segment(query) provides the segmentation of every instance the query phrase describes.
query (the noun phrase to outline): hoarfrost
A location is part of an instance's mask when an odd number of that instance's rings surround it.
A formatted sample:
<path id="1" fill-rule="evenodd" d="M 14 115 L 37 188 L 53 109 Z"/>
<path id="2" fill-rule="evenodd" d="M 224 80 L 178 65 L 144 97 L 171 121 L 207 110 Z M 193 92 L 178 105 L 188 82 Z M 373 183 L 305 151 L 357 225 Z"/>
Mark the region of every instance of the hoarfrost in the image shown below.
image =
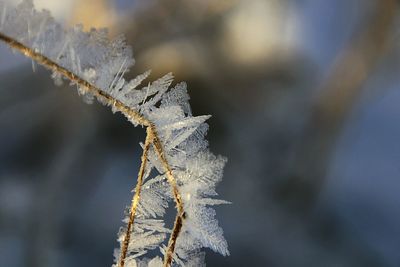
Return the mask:
<path id="1" fill-rule="evenodd" d="M 192 116 L 186 84 L 182 82 L 171 88 L 174 76 L 170 73 L 139 88 L 149 75 L 149 71 L 139 75 L 131 81 L 126 81 L 124 75 L 134 64 L 131 50 L 122 36 L 110 41 L 106 29 L 93 29 L 85 33 L 80 25 L 66 30 L 52 18 L 49 12 L 35 10 L 31 0 L 25 0 L 15 8 L 7 6 L 5 2 L 0 0 L 0 32 L 18 41 L 92 84 L 105 93 L 120 101 L 127 106 L 137 111 L 154 124 L 165 149 L 165 157 L 171 166 L 173 174 L 176 178 L 183 201 L 186 216 L 181 233 L 178 239 L 173 265 L 180 266 L 204 266 L 204 253 L 200 251 L 203 246 L 225 255 L 229 255 L 226 241 L 215 217 L 215 212 L 211 206 L 228 203 L 214 198 L 217 194 L 215 188 L 221 179 L 226 159 L 212 154 L 209 150 L 205 137 L 208 127 L 206 121 L 210 116 Z M 126 266 L 151 267 L 162 266 L 162 261 L 159 255 L 150 259 L 146 257 L 147 252 L 158 249 L 163 255 L 167 237 L 171 231 L 165 227 L 163 219 L 168 205 L 172 203 L 171 189 L 166 181 L 164 170 L 158 160 L 154 150 L 150 148 L 146 173 L 139 204 L 126 259 Z M 87 102 L 91 102 L 94 97 L 85 88 L 78 88 L 79 94 L 84 95 Z M 61 76 L 54 72 L 52 76 L 57 84 L 61 84 Z M 123 242 L 124 229 L 122 227 L 117 241 Z M 159 173 L 152 176 L 153 170 Z M 118 249 L 115 254 L 118 261 Z"/>

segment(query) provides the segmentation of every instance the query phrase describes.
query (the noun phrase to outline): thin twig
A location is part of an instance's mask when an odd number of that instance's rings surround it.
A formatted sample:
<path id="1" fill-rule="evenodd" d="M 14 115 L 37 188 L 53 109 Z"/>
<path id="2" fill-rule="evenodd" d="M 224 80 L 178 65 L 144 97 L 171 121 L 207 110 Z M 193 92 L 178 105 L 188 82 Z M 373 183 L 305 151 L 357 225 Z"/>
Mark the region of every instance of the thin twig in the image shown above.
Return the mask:
<path id="1" fill-rule="evenodd" d="M 144 145 L 143 149 L 143 153 L 141 159 L 141 165 L 139 170 L 137 182 L 134 195 L 132 199 L 132 203 L 130 209 L 129 220 L 127 224 L 126 233 L 122 245 L 119 260 L 118 267 L 124 267 L 131 235 L 131 233 L 133 230 L 133 226 L 137 208 L 140 199 L 140 195 L 143 183 L 143 179 L 145 172 L 147 162 L 148 158 L 148 152 L 151 145 L 153 141 L 154 137 L 153 133 L 147 127 L 147 134 Z"/>
<path id="2" fill-rule="evenodd" d="M 173 175 L 169 164 L 168 163 L 167 159 L 165 157 L 164 150 L 155 128 L 154 126 L 150 126 L 151 131 L 154 136 L 153 145 L 158 156 L 162 164 L 166 174 L 166 176 L 171 186 L 173 191 L 173 195 L 175 200 L 178 212 L 182 214 L 183 212 L 183 204 L 181 196 L 179 192 L 176 180 Z"/>
<path id="3" fill-rule="evenodd" d="M 149 126 L 152 124 L 138 112 L 125 105 L 125 104 L 106 93 L 87 81 L 43 55 L 26 46 L 14 39 L 1 33 L 0 34 L 0 40 L 4 42 L 8 45 L 13 49 L 17 50 L 23 54 L 27 57 L 32 59 L 41 65 L 63 76 L 79 86 L 84 88 L 98 98 L 100 102 L 106 103 L 108 105 L 113 106 L 122 113 L 129 119 L 133 120 L 139 124 L 145 126 Z"/>
<path id="4" fill-rule="evenodd" d="M 173 257 L 175 250 L 175 246 L 183 225 L 183 221 L 185 217 L 185 213 L 181 214 L 178 213 L 176 216 L 173 229 L 171 234 L 165 254 L 164 262 L 163 266 L 165 267 L 169 267 L 171 265 Z"/>
<path id="5" fill-rule="evenodd" d="M 172 262 L 173 255 L 175 251 L 175 245 L 178 237 L 181 231 L 185 214 L 181 195 L 180 195 L 176 180 L 173 175 L 170 167 L 165 157 L 160 140 L 157 136 L 156 130 L 154 126 L 149 127 L 155 136 L 154 140 L 153 145 L 158 156 L 165 170 L 166 175 L 169 182 L 172 188 L 174 198 L 176 203 L 177 213 L 175 220 L 174 227 L 171 234 L 168 244 L 164 259 L 164 267 L 168 267 Z"/>
<path id="6" fill-rule="evenodd" d="M 130 217 L 127 228 L 127 232 L 125 236 L 119 262 L 120 267 L 124 266 L 131 233 L 131 229 L 134 221 L 136 209 L 140 196 L 140 189 L 142 182 L 145 166 L 147 159 L 147 155 L 150 144 L 154 146 L 157 155 L 165 171 L 167 179 L 172 189 L 174 199 L 176 204 L 177 214 L 165 257 L 164 262 L 164 266 L 170 266 L 174 253 L 176 241 L 180 233 L 185 215 L 182 199 L 175 179 L 172 173 L 172 170 L 165 156 L 165 153 L 160 139 L 157 134 L 156 128 L 153 123 L 131 108 L 77 75 L 43 55 L 35 51 L 10 37 L 0 33 L 0 40 L 4 42 L 12 48 L 18 51 L 35 61 L 39 64 L 63 76 L 79 86 L 85 89 L 96 97 L 99 101 L 115 108 L 126 116 L 128 119 L 133 120 L 140 125 L 147 127 L 147 133 L 146 142 L 143 153 L 141 166 L 137 185 L 135 195 L 132 202 Z"/>

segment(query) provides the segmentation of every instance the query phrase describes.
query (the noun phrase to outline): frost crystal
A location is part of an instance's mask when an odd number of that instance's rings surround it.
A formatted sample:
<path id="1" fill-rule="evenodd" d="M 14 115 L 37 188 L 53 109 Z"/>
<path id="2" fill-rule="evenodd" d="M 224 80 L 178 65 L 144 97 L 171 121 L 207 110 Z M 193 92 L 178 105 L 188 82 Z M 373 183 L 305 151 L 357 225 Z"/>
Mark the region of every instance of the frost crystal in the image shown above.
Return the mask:
<path id="1" fill-rule="evenodd" d="M 0 32 L 41 54 L 95 86 L 103 92 L 139 113 L 154 124 L 164 148 L 164 156 L 170 165 L 181 195 L 185 212 L 185 219 L 181 233 L 178 238 L 173 261 L 174 266 L 204 266 L 204 254 L 200 248 L 207 247 L 224 255 L 229 255 L 226 242 L 215 218 L 215 212 L 211 206 L 228 203 L 214 198 L 217 194 L 214 189 L 221 179 L 226 159 L 212 154 L 205 139 L 208 126 L 205 122 L 210 116 L 192 116 L 186 84 L 180 83 L 171 88 L 173 80 L 172 74 L 168 74 L 142 87 L 139 85 L 149 76 L 148 71 L 129 81 L 124 80 L 124 75 L 134 63 L 131 50 L 121 36 L 112 41 L 108 39 L 106 29 L 83 31 L 79 25 L 67 30 L 55 22 L 48 12 L 35 10 L 32 1 L 26 0 L 13 9 L 0 0 Z M 129 244 L 125 266 L 162 266 L 162 260 L 159 256 L 165 253 L 167 238 L 171 232 L 164 224 L 163 217 L 169 204 L 173 201 L 171 190 L 167 182 L 166 174 L 153 148 L 149 150 L 148 161 L 136 217 Z M 79 94 L 84 95 L 86 101 L 91 102 L 94 97 L 84 88 L 78 88 Z M 146 257 L 147 251 L 155 250 L 161 254 L 152 258 Z M 57 85 L 61 82 L 61 76 L 57 73 L 52 73 Z M 125 231 L 122 227 L 117 241 L 122 242 Z M 119 255 L 118 250 L 115 254 L 117 262 Z M 136 121 L 130 120 L 136 125 Z"/>

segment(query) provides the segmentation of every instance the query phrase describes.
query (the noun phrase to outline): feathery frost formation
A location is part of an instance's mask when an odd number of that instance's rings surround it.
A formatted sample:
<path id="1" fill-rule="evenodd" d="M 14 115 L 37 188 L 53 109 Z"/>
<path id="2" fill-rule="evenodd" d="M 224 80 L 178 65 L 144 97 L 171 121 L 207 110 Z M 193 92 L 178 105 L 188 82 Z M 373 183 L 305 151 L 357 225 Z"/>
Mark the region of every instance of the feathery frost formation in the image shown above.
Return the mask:
<path id="1" fill-rule="evenodd" d="M 222 177 L 223 168 L 226 160 L 222 157 L 213 155 L 209 150 L 205 135 L 209 126 L 205 123 L 209 116 L 192 116 L 185 82 L 170 88 L 174 76 L 169 74 L 145 86 L 139 86 L 148 76 L 148 71 L 127 82 L 123 76 L 134 63 L 131 50 L 125 43 L 124 39 L 120 38 L 110 41 L 107 36 L 107 31 L 103 29 L 84 32 L 79 25 L 67 30 L 53 20 L 48 11 L 36 11 L 31 0 L 25 0 L 16 7 L 9 6 L 0 0 L 0 33 L 12 38 L 54 62 L 95 86 L 103 92 L 139 113 L 154 124 L 164 149 L 164 155 L 172 170 L 182 199 L 185 215 L 181 232 L 177 240 L 173 261 L 173 266 L 204 266 L 204 253 L 200 251 L 203 246 L 225 255 L 229 254 L 222 231 L 215 218 L 215 212 L 211 206 L 228 202 L 212 198 L 217 195 L 214 189 Z M 148 152 L 148 156 L 140 198 L 128 248 L 125 266 L 163 266 L 161 256 L 166 253 L 167 239 L 172 230 L 166 227 L 163 219 L 168 205 L 173 204 L 173 196 L 162 163 L 158 158 L 155 150 L 152 146 Z M 90 103 L 94 98 L 90 91 L 78 86 L 78 92 Z M 127 229 L 122 227 L 118 239 L 122 244 Z M 52 76 L 58 84 L 62 81 L 62 76 L 54 71 Z M 146 253 L 152 250 L 153 258 L 146 257 Z M 120 254 L 116 249 L 116 263 Z M 138 125 L 137 121 L 130 119 L 133 124 Z"/>

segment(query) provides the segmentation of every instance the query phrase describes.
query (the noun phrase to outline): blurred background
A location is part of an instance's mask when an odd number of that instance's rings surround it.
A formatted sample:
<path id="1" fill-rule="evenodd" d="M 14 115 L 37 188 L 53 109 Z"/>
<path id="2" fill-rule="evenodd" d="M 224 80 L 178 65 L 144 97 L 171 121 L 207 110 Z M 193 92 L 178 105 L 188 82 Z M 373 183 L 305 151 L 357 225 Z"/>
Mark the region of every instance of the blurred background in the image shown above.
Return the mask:
<path id="1" fill-rule="evenodd" d="M 67 26 L 81 22 L 86 27 L 108 27 L 112 37 L 123 33 L 134 50 L 136 64 L 129 75 L 133 76 L 152 68 L 152 80 L 172 71 L 178 81 L 187 81 L 194 114 L 212 114 L 208 137 L 212 152 L 228 156 L 224 179 L 218 188 L 221 198 L 229 200 L 234 204 L 217 208 L 217 217 L 228 241 L 231 256 L 225 258 L 210 251 L 206 255 L 207 266 L 267 266 L 271 267 L 310 266 L 400 266 L 400 98 L 399 2 L 394 0 L 67 0 L 61 1 L 35 0 L 36 7 L 50 9 L 56 18 Z M 138 143 L 144 139 L 144 131 L 133 127 L 119 114 L 113 115 L 109 109 L 98 104 L 86 105 L 68 85 L 56 87 L 47 72 L 0 43 L 0 266 L 111 266 L 118 228 L 122 225 L 123 209 L 129 204 L 139 165 L 141 150 Z"/>

